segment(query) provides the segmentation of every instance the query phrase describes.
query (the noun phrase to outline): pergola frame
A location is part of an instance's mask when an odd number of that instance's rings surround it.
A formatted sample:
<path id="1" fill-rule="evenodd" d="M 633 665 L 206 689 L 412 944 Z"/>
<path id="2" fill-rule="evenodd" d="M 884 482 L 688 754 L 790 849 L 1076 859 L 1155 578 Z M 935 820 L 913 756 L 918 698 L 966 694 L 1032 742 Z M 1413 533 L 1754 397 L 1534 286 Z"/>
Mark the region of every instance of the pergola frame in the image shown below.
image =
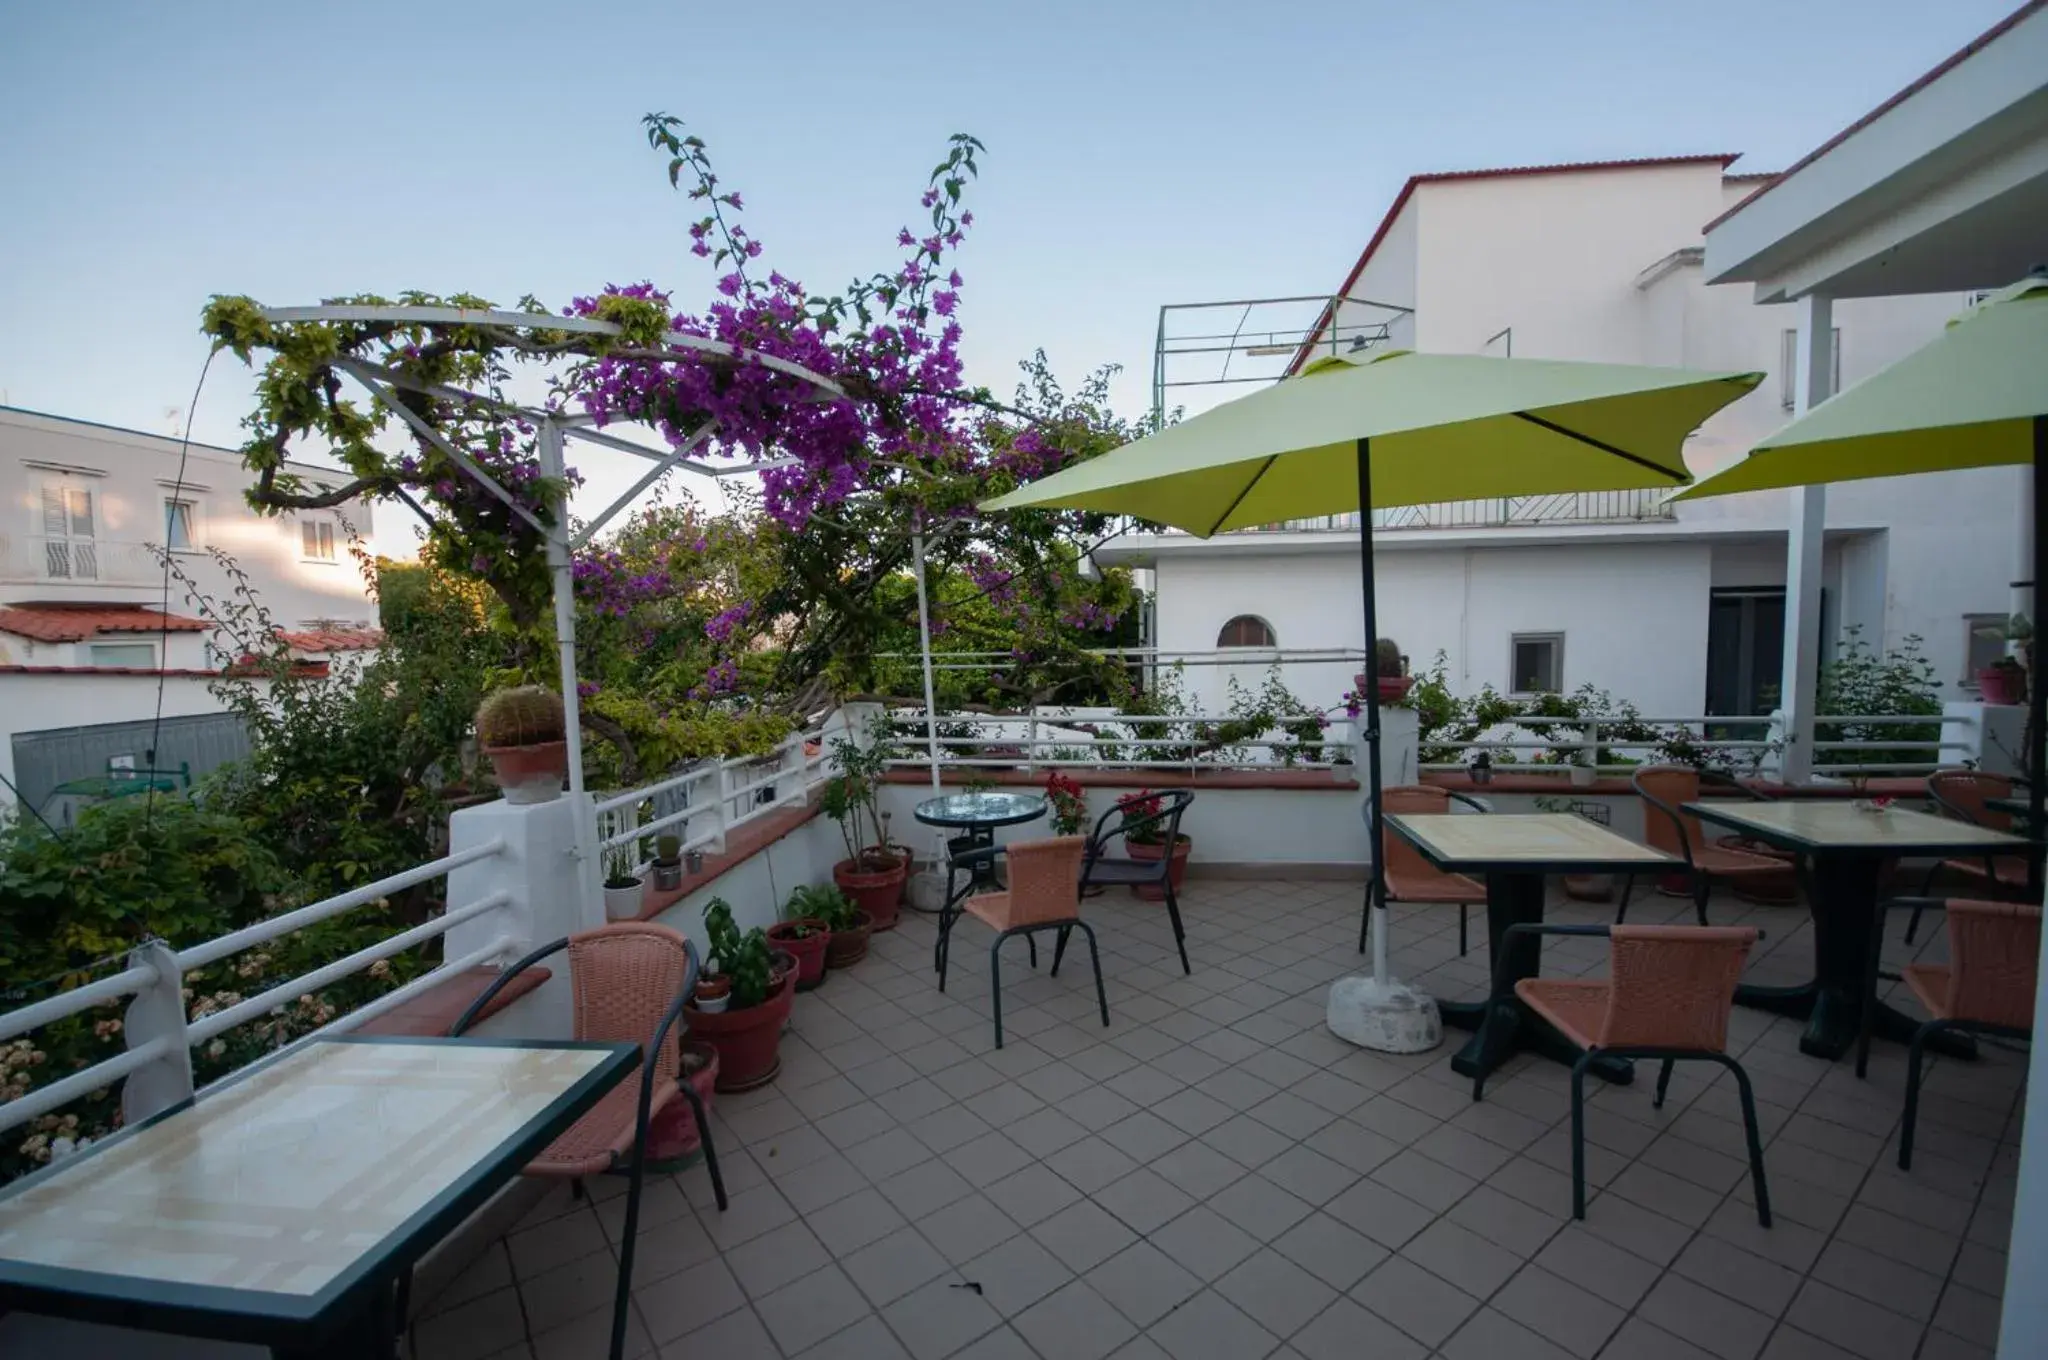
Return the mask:
<path id="1" fill-rule="evenodd" d="M 571 799 L 578 804 L 574 843 L 586 915 L 599 905 L 593 819 L 587 808 L 575 650 L 572 555 L 666 473 L 678 468 L 718 479 L 793 464 L 787 459 L 720 467 L 686 456 L 716 432 L 716 420 L 709 421 L 681 447 L 661 452 L 597 430 L 593 417 L 535 408 L 417 378 L 353 357 L 339 357 L 331 365 L 349 377 L 543 536 L 550 570 Z M 536 425 L 542 474 L 561 489 L 553 527 L 542 522 L 464 452 L 390 395 L 394 387 L 489 408 Z M 622 328 L 607 321 L 536 313 L 437 306 L 339 304 L 261 309 L 260 315 L 271 324 L 330 323 L 379 323 L 435 329 L 464 328 L 564 332 L 596 338 L 622 335 Z M 578 533 L 571 534 L 564 457 L 565 440 L 572 438 L 644 459 L 653 466 Z M 661 343 L 677 350 L 676 359 L 707 355 L 764 366 L 813 385 L 816 400 L 844 399 L 847 393 L 833 381 L 791 361 L 698 336 L 669 332 Z M 572 348 L 560 351 L 563 357 L 598 357 Z"/>

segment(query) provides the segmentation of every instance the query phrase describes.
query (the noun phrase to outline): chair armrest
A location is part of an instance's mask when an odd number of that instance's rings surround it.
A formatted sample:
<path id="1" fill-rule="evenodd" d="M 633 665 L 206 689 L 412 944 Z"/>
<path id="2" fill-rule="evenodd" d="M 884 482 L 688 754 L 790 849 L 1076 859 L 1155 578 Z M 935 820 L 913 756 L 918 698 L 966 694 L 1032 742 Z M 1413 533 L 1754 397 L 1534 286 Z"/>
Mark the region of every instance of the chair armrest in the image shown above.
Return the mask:
<path id="1" fill-rule="evenodd" d="M 1879 910 L 1886 912 L 1899 909 L 1924 910 L 1945 910 L 1949 902 L 1948 898 L 1924 897 L 1895 897 L 1879 902 Z"/>
<path id="2" fill-rule="evenodd" d="M 987 845 L 956 855 L 949 853 L 949 871 L 954 868 L 970 868 L 983 863 L 992 863 L 1006 853 L 1007 847 L 1000 845 Z"/>
<path id="3" fill-rule="evenodd" d="M 1479 813 L 1489 814 L 1493 811 L 1491 805 L 1484 800 L 1475 796 L 1455 791 L 1447 791 L 1447 797 L 1452 802 L 1462 804 Z"/>
<path id="4" fill-rule="evenodd" d="M 517 975 L 541 960 L 567 947 L 569 941 L 567 937 L 562 937 L 531 952 L 505 969 L 475 998 L 450 1027 L 447 1037 L 460 1037 L 484 1010 L 496 995 Z"/>

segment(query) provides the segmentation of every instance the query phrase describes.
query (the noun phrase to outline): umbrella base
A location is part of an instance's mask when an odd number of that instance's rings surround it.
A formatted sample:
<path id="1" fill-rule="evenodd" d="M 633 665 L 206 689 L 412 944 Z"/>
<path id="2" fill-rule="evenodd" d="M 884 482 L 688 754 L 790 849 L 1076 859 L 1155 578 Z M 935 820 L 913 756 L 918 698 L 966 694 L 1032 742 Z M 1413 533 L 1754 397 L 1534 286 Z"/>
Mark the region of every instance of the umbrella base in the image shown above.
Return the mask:
<path id="1" fill-rule="evenodd" d="M 1330 1031 L 1350 1043 L 1378 1052 L 1415 1053 L 1435 1049 L 1442 1040 L 1441 1020 L 1436 1003 L 1429 995 L 1399 980 L 1378 981 L 1362 976 L 1338 979 L 1331 987 L 1326 1020 Z"/>

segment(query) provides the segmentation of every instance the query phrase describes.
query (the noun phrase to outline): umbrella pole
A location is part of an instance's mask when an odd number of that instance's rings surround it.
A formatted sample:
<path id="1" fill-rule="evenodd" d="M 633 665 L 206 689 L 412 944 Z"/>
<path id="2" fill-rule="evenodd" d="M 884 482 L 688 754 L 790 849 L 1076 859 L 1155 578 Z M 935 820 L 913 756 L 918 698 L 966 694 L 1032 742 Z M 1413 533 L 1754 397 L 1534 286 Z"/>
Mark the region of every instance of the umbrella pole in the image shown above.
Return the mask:
<path id="1" fill-rule="evenodd" d="M 1360 518 L 1360 562 L 1366 654 L 1366 718 L 1362 757 L 1367 770 L 1369 855 L 1370 867 L 1364 914 L 1373 949 L 1373 976 L 1341 978 L 1332 985 L 1327 1011 L 1329 1029 L 1343 1039 L 1373 1050 L 1396 1053 L 1422 1052 L 1436 1046 L 1441 1040 L 1441 1020 L 1435 1003 L 1428 995 L 1389 976 L 1382 828 L 1381 714 L 1378 696 L 1376 590 L 1372 546 L 1370 441 L 1361 437 L 1356 445 Z"/>
<path id="2" fill-rule="evenodd" d="M 2026 834 L 2039 841 L 2044 827 L 2044 782 L 2048 782 L 2048 690 L 2044 690 L 2038 663 L 2044 582 L 2048 582 L 2048 415 L 2035 415 L 2032 424 L 2033 563 L 2030 608 L 2034 634 L 2029 640 L 2029 708 L 2026 760 L 2030 817 Z M 2030 857 L 2029 896 L 2038 898 L 2042 887 L 2042 855 L 2038 850 Z"/>

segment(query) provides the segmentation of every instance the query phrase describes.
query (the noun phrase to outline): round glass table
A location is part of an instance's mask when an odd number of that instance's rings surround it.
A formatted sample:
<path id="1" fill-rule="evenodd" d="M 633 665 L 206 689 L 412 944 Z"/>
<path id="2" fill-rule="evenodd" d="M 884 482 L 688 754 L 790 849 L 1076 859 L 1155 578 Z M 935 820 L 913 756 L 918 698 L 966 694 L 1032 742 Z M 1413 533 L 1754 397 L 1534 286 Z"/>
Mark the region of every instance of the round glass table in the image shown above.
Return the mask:
<path id="1" fill-rule="evenodd" d="M 955 877 L 949 865 L 948 891 L 940 911 L 942 917 L 968 896 L 978 892 L 1002 889 L 993 854 L 977 854 L 993 847 L 995 828 L 1030 822 L 1046 815 L 1048 804 L 1044 796 L 1036 793 L 985 791 L 943 795 L 924 800 L 915 806 L 913 815 L 919 823 L 938 827 L 963 829 L 964 834 L 947 839 L 948 856 L 953 860 L 968 859 L 966 882 L 957 888 L 951 886 Z"/>

